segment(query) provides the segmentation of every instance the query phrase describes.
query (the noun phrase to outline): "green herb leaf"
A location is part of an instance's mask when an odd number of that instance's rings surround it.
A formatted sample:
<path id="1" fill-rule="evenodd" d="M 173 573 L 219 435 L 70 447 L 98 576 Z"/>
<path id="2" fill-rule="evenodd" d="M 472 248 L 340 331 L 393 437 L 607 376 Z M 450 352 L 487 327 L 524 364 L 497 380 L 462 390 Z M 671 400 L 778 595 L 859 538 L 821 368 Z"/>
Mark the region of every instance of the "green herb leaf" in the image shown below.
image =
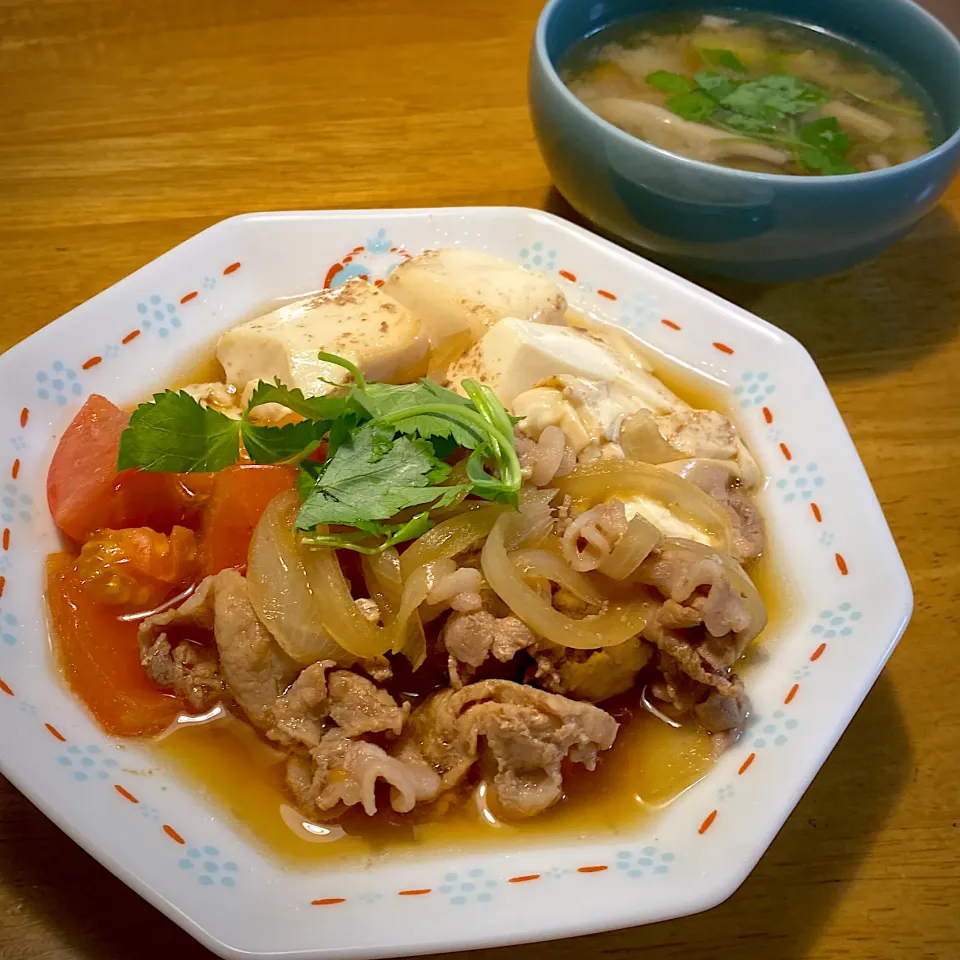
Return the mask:
<path id="1" fill-rule="evenodd" d="M 380 383 L 369 383 L 363 392 L 356 392 L 355 399 L 374 420 L 428 405 L 443 404 L 451 407 L 448 412 L 424 413 L 397 421 L 394 425 L 396 431 L 425 438 L 453 439 L 456 445 L 471 449 L 483 441 L 483 434 L 459 418 L 459 409 L 471 409 L 471 400 L 446 389 L 431 381 L 425 379 L 416 384 L 396 385 Z"/>
<path id="2" fill-rule="evenodd" d="M 722 98 L 721 104 L 735 113 L 768 121 L 772 121 L 805 112 L 813 107 L 827 102 L 830 98 L 825 90 L 791 75 L 770 75 L 765 77 L 739 84 L 733 92 Z"/>
<path id="3" fill-rule="evenodd" d="M 842 157 L 850 150 L 850 137 L 840 129 L 837 119 L 833 117 L 824 117 L 800 127 L 799 136 L 803 142 L 822 150 L 831 152 Z"/>
<path id="4" fill-rule="evenodd" d="M 405 508 L 431 502 L 457 488 L 445 487 L 439 490 L 434 487 L 449 474 L 450 467 L 437 459 L 429 441 L 400 437 L 393 441 L 386 453 L 380 450 L 383 432 L 374 425 L 366 425 L 343 442 L 334 455 L 323 464 L 297 518 L 296 525 L 299 529 L 310 529 L 320 524 L 332 523 L 357 526 L 359 522 L 389 519 Z"/>
<path id="5" fill-rule="evenodd" d="M 333 547 L 335 549 L 345 549 L 368 555 L 378 554 L 397 544 L 419 538 L 436 524 L 425 511 L 415 515 L 403 524 L 364 524 L 358 532 L 340 531 L 327 533 L 307 532 L 301 535 L 301 541 L 306 545 Z M 378 545 L 363 543 L 371 534 L 385 537 Z"/>
<path id="6" fill-rule="evenodd" d="M 749 70 L 736 55 L 733 51 L 726 49 L 717 49 L 699 48 L 697 52 L 706 63 L 741 73 L 745 73 Z"/>
<path id="7" fill-rule="evenodd" d="M 663 70 L 658 70 L 646 75 L 645 82 L 650 86 L 662 92 L 670 94 L 679 94 L 690 92 L 693 88 L 693 84 L 688 77 L 682 74 Z"/>
<path id="8" fill-rule="evenodd" d="M 300 388 L 288 388 L 277 379 L 273 384 L 260 380 L 254 390 L 247 407 L 247 415 L 257 407 L 267 403 L 277 403 L 308 419 L 316 421 L 332 421 L 346 414 L 350 409 L 350 403 L 346 397 L 321 396 L 317 397 L 305 397 Z"/>
<path id="9" fill-rule="evenodd" d="M 672 98 L 665 103 L 667 108 L 684 119 L 696 122 L 702 122 L 708 119 L 717 108 L 717 104 L 711 96 L 701 90 L 695 90 Z"/>
<path id="10" fill-rule="evenodd" d="M 722 127 L 749 134 L 773 134 L 777 133 L 777 127 L 768 121 L 740 114 L 730 114 L 721 121 Z"/>
<path id="11" fill-rule="evenodd" d="M 362 373 L 356 365 L 344 358 L 334 354 L 321 351 L 318 354 L 318 359 L 325 362 L 340 366 L 347 370 L 351 375 L 357 387 L 361 390 L 366 389 L 366 381 Z"/>
<path id="12" fill-rule="evenodd" d="M 346 397 L 305 397 L 300 389 L 286 387 L 278 380 L 273 383 L 260 381 L 254 391 L 242 418 L 240 432 L 246 451 L 256 463 L 275 463 L 307 455 L 319 445 L 334 419 L 347 417 L 352 405 Z M 279 427 L 253 423 L 250 418 L 252 411 L 268 402 L 280 404 L 308 419 Z"/>
<path id="13" fill-rule="evenodd" d="M 739 83 L 726 76 L 708 71 L 700 71 L 693 76 L 698 87 L 708 94 L 713 99 L 718 102 L 733 92 Z"/>
<path id="14" fill-rule="evenodd" d="M 119 470 L 138 468 L 146 471 L 188 473 L 217 471 L 236 463 L 239 458 L 240 422 L 201 404 L 187 393 L 168 390 L 154 396 L 154 401 L 140 404 L 132 414 L 128 425 L 121 436 L 117 466 Z"/>
<path id="15" fill-rule="evenodd" d="M 842 157 L 832 152 L 812 147 L 798 152 L 798 161 L 809 170 L 825 175 L 845 175 L 859 172 L 857 168 Z"/>
<path id="16" fill-rule="evenodd" d="M 279 427 L 275 426 L 251 424 L 245 417 L 241 422 L 241 435 L 245 449 L 254 462 L 264 464 L 276 463 L 307 455 L 318 446 L 329 425 L 308 420 Z"/>

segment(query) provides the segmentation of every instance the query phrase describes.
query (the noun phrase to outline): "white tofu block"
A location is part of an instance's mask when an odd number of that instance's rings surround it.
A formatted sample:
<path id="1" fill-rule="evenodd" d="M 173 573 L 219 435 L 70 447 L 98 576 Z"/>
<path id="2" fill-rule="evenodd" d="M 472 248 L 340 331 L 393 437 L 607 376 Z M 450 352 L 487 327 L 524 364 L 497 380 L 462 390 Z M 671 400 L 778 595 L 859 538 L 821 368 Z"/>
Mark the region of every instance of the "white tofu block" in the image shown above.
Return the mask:
<path id="1" fill-rule="evenodd" d="M 623 369 L 609 351 L 597 342 L 568 327 L 547 325 L 510 317 L 496 322 L 486 335 L 451 365 L 445 382 L 451 389 L 458 389 L 462 379 L 473 378 L 491 388 L 504 405 L 509 406 L 518 395 L 549 378 L 565 375 L 585 378 L 589 380 L 610 382 L 623 375 Z"/>
<path id="2" fill-rule="evenodd" d="M 461 248 L 447 248 L 428 251 L 400 265 L 393 271 L 382 289 L 409 309 L 423 323 L 435 355 L 430 367 L 434 371 L 440 369 L 482 337 L 491 326 L 505 317 L 514 317 L 546 324 L 562 323 L 566 305 L 565 297 L 556 285 L 545 276 L 526 270 L 514 263 L 496 258 L 485 253 Z"/>
<path id="3" fill-rule="evenodd" d="M 708 534 L 698 527 L 681 519 L 672 512 L 669 507 L 650 497 L 635 496 L 630 498 L 620 497 L 625 507 L 625 511 L 628 521 L 639 515 L 652 523 L 665 536 L 689 539 L 711 546 L 720 546 Z"/>
<path id="4" fill-rule="evenodd" d="M 286 386 L 299 388 L 308 396 L 324 395 L 333 389 L 330 383 L 344 383 L 350 376 L 345 368 L 317 359 L 320 351 L 336 354 L 355 364 L 368 379 L 406 383 L 424 374 L 430 345 L 419 321 L 403 305 L 365 281 L 354 279 L 331 291 L 325 291 L 285 305 L 265 315 L 232 328 L 222 335 L 215 352 L 225 371 L 227 382 L 242 391 L 255 381 L 279 379 Z"/>

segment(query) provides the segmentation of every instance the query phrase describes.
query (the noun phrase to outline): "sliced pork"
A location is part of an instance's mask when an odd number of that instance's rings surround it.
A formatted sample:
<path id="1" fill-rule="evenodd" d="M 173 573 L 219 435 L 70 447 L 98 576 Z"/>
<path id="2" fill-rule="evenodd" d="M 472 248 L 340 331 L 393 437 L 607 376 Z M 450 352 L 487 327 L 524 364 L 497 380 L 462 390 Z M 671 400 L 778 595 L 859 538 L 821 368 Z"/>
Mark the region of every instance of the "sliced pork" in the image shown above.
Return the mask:
<path id="1" fill-rule="evenodd" d="M 393 757 L 378 745 L 366 741 L 350 739 L 342 729 L 334 728 L 324 735 L 317 747 L 310 752 L 309 758 L 297 755 L 290 758 L 287 769 L 287 781 L 302 810 L 316 816 L 359 804 L 370 817 L 377 812 L 376 786 L 382 781 L 390 786 L 391 807 L 399 813 L 410 812 L 416 803 L 434 799 L 440 790 L 440 778 L 415 750 Z"/>
<path id="2" fill-rule="evenodd" d="M 142 663 L 154 681 L 186 698 L 194 708 L 203 709 L 222 699 L 225 691 L 258 728 L 266 730 L 272 725 L 272 706 L 297 675 L 298 667 L 280 648 L 257 617 L 247 595 L 246 581 L 236 570 L 228 569 L 204 580 L 191 597 L 178 607 L 146 619 L 140 626 L 139 635 Z M 211 632 L 215 647 L 210 644 Z"/>
<path id="3" fill-rule="evenodd" d="M 404 739 L 404 748 L 417 750 L 439 772 L 443 789 L 449 789 L 459 783 L 483 752 L 493 771 L 490 783 L 497 806 L 506 816 L 523 817 L 538 814 L 560 799 L 562 791 L 561 761 L 568 759 L 594 769 L 598 752 L 611 748 L 619 725 L 611 716 L 595 706 L 505 680 L 488 680 L 469 685 L 458 691 L 446 690 L 437 694 L 411 716 Z"/>

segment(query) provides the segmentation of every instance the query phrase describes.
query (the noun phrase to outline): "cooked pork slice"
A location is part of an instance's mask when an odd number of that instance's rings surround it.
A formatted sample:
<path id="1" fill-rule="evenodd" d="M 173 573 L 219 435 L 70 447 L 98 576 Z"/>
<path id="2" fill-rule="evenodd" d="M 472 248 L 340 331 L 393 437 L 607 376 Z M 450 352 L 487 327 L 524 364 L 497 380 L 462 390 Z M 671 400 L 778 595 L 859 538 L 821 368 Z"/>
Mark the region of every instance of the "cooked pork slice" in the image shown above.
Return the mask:
<path id="1" fill-rule="evenodd" d="M 299 744 L 311 749 L 317 747 L 328 725 L 329 703 L 327 672 L 336 667 L 336 662 L 327 660 L 315 663 L 305 668 L 285 693 L 276 700 L 273 709 L 275 728 L 267 732 L 268 737 L 282 744 Z"/>
<path id="2" fill-rule="evenodd" d="M 661 545 L 638 567 L 638 579 L 643 583 L 654 587 L 669 600 L 695 610 L 710 636 L 725 639 L 722 663 L 728 666 L 741 656 L 748 640 L 759 633 L 764 624 L 754 622 L 744 598 L 730 582 L 723 565 L 718 558 L 705 557 L 699 552 L 687 547 L 680 540 Z M 678 615 L 677 606 L 671 605 L 663 614 L 666 620 L 658 618 L 661 626 L 674 627 Z"/>
<path id="3" fill-rule="evenodd" d="M 221 673 L 226 684 L 238 704 L 257 727 L 267 729 L 271 727 L 273 719 L 272 709 L 277 699 L 296 677 L 299 666 L 283 652 L 267 629 L 257 617 L 248 597 L 246 580 L 235 570 L 227 569 L 216 575 L 214 594 L 214 633 L 220 656 Z"/>
<path id="4" fill-rule="evenodd" d="M 647 695 L 659 701 L 664 712 L 678 718 L 692 714 L 706 731 L 714 735 L 715 752 L 720 753 L 734 742 L 742 731 L 747 717 L 748 705 L 741 683 L 734 675 L 730 676 L 731 683 L 722 689 L 692 679 L 677 660 L 661 651 L 657 665 L 659 678 L 651 682 Z"/>
<path id="5" fill-rule="evenodd" d="M 393 674 L 393 670 L 389 660 L 384 656 L 363 659 L 357 662 L 356 666 L 361 669 L 376 682 L 384 682 L 392 678 Z"/>
<path id="6" fill-rule="evenodd" d="M 368 679 L 348 671 L 341 670 L 328 675 L 330 717 L 348 737 L 358 737 L 368 733 L 389 732 L 399 735 L 410 709 L 408 704 L 399 708 L 388 692 L 379 689 Z"/>
<path id="7" fill-rule="evenodd" d="M 215 650 L 187 641 L 171 645 L 165 633 L 155 640 L 142 658 L 142 663 L 148 675 L 157 686 L 170 690 L 199 712 L 207 711 L 224 697 L 224 686 L 220 676 Z"/>
<path id="8" fill-rule="evenodd" d="M 525 624 L 514 616 L 497 617 L 485 610 L 464 613 L 454 612 L 448 619 L 443 630 L 442 641 L 447 652 L 456 659 L 473 667 L 479 667 L 490 654 L 502 662 L 508 662 L 520 651 L 534 645 L 538 640 Z"/>
<path id="9" fill-rule="evenodd" d="M 212 578 L 205 579 L 193 594 L 180 605 L 148 618 L 140 625 L 138 637 L 142 664 L 149 678 L 159 687 L 170 690 L 198 711 L 208 710 L 225 697 L 224 685 L 220 675 L 216 650 L 210 643 L 210 635 L 213 629 Z M 179 639 L 170 639 L 169 628 L 175 628 Z"/>
<path id="10" fill-rule="evenodd" d="M 639 567 L 639 579 L 668 597 L 655 616 L 644 627 L 643 636 L 654 644 L 692 680 L 716 689 L 723 696 L 738 696 L 742 690 L 741 680 L 730 669 L 743 653 L 747 643 L 762 627 L 764 623 L 754 623 L 745 600 L 729 580 L 722 564 L 718 561 L 675 542 L 662 545 Z M 662 699 L 674 700 L 672 695 Z"/>
<path id="11" fill-rule="evenodd" d="M 741 681 L 729 667 L 709 662 L 704 655 L 704 632 L 695 630 L 682 631 L 665 627 L 658 618 L 654 618 L 644 627 L 643 636 L 658 647 L 661 652 L 671 659 L 686 676 L 699 683 L 715 687 L 724 695 L 738 695 L 742 690 Z M 692 702 L 682 709 L 690 709 Z M 674 700 L 672 696 L 663 699 Z"/>
<path id="12" fill-rule="evenodd" d="M 275 728 L 267 733 L 270 738 L 282 743 L 297 744 L 313 749 L 318 746 L 324 734 L 335 725 L 348 737 L 355 738 L 369 733 L 390 732 L 399 736 L 409 711 L 409 704 L 399 708 L 388 692 L 379 689 L 367 678 L 345 670 L 337 670 L 335 661 L 322 661 L 304 668 L 286 692 L 276 700 L 273 709 Z"/>
<path id="13" fill-rule="evenodd" d="M 272 706 L 297 674 L 298 667 L 280 648 L 257 617 L 248 599 L 246 580 L 232 568 L 205 579 L 190 598 L 178 607 L 146 619 L 139 630 L 142 663 L 154 682 L 179 692 L 177 684 L 186 689 L 192 684 L 203 696 L 190 701 L 195 706 L 207 706 L 221 698 L 224 689 L 258 727 L 265 730 L 272 726 Z M 182 668 L 194 662 L 193 677 L 182 677 Z M 169 630 L 188 638 L 171 642 Z M 212 631 L 217 656 L 208 641 Z"/>
<path id="14" fill-rule="evenodd" d="M 762 519 L 759 511 L 750 498 L 735 486 L 739 476 L 736 465 L 733 461 L 721 461 L 705 459 L 692 462 L 683 468 L 682 475 L 719 502 L 726 510 L 730 518 L 733 531 L 732 556 L 739 561 L 755 558 L 762 553 L 764 546 L 764 532 Z"/>
<path id="15" fill-rule="evenodd" d="M 410 812 L 416 803 L 434 799 L 440 791 L 440 778 L 414 748 L 392 757 L 380 747 L 367 741 L 350 739 L 342 729 L 335 728 L 326 733 L 317 747 L 311 751 L 309 760 L 301 756 L 295 756 L 288 762 L 287 781 L 302 810 L 311 815 L 319 815 L 359 804 L 371 817 L 377 810 L 376 788 L 379 781 L 385 781 L 391 788 L 391 806 L 399 813 Z"/>
<path id="16" fill-rule="evenodd" d="M 595 703 L 600 702 L 630 689 L 634 686 L 638 673 L 646 666 L 654 652 L 654 648 L 638 636 L 618 645 L 594 651 L 578 651 L 552 646 L 538 652 L 536 678 L 548 691 Z"/>
<path id="17" fill-rule="evenodd" d="M 412 714 L 402 746 L 406 749 L 417 749 L 440 773 L 443 790 L 452 787 L 468 772 L 483 748 L 494 769 L 491 785 L 500 808 L 506 816 L 523 817 L 542 812 L 560 798 L 562 789 L 561 763 L 566 758 L 594 769 L 598 752 L 613 745 L 618 725 L 611 716 L 593 705 L 573 701 L 561 696 L 505 680 L 485 680 L 456 691 L 445 689 Z"/>
<path id="18" fill-rule="evenodd" d="M 694 712 L 703 727 L 710 733 L 723 733 L 727 731 L 742 729 L 746 718 L 746 704 L 743 696 L 725 696 L 714 689 L 704 701 L 695 705 Z"/>

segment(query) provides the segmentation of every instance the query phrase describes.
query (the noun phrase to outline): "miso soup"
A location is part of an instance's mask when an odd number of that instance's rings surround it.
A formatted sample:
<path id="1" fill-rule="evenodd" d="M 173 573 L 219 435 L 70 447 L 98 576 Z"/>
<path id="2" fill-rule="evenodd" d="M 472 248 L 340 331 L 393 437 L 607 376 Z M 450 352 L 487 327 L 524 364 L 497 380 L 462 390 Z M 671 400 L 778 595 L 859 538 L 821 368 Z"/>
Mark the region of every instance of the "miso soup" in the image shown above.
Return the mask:
<path id="1" fill-rule="evenodd" d="M 857 45 L 814 28 L 764 15 L 740 13 L 727 16 L 693 13 L 671 13 L 633 18 L 610 25 L 574 47 L 561 66 L 561 75 L 572 92 L 593 111 L 630 134 L 666 150 L 701 161 L 758 172 L 805 176 L 848 174 L 880 169 L 916 158 L 933 148 L 937 119 L 926 105 L 923 92 L 891 63 Z"/>

